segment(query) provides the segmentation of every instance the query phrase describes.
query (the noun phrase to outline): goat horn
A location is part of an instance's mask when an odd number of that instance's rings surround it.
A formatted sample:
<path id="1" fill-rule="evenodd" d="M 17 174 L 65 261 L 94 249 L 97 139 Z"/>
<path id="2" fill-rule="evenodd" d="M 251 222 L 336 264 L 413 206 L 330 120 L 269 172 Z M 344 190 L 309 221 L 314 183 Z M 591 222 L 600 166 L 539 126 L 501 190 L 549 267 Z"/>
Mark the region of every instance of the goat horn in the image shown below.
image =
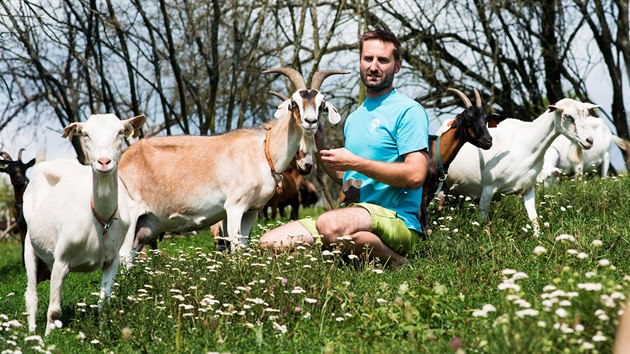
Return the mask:
<path id="1" fill-rule="evenodd" d="M 1 158 L 7 161 L 12 161 L 12 159 L 8 153 L 3 151 L 1 152 L 0 153 L 0 157 L 3 157 Z"/>
<path id="2" fill-rule="evenodd" d="M 268 92 L 282 100 L 283 102 L 289 99 L 290 98 L 278 92 L 272 91 L 270 91 Z"/>
<path id="3" fill-rule="evenodd" d="M 306 85 L 303 77 L 299 72 L 291 68 L 284 67 L 282 68 L 274 68 L 266 70 L 262 72 L 263 74 L 270 73 L 279 73 L 284 75 L 290 79 L 290 80 L 296 88 L 298 90 L 306 89 Z"/>
<path id="4" fill-rule="evenodd" d="M 474 91 L 476 102 L 476 106 L 480 108 L 482 108 L 482 103 L 480 94 L 478 90 L 477 89 L 473 89 Z"/>
<path id="5" fill-rule="evenodd" d="M 472 104 L 468 97 L 462 92 L 460 90 L 453 88 L 448 88 L 447 91 L 450 91 L 454 93 L 461 98 L 464 103 L 466 109 L 472 106 Z"/>
<path id="6" fill-rule="evenodd" d="M 18 153 L 18 157 L 17 160 L 21 162 L 22 158 L 22 154 L 24 150 L 25 152 L 25 148 L 21 148 Z"/>
<path id="7" fill-rule="evenodd" d="M 321 85 L 326 78 L 331 75 L 340 74 L 347 74 L 351 73 L 349 71 L 337 70 L 321 70 L 323 71 L 318 71 L 314 73 L 311 84 L 311 89 L 319 91 Z"/>

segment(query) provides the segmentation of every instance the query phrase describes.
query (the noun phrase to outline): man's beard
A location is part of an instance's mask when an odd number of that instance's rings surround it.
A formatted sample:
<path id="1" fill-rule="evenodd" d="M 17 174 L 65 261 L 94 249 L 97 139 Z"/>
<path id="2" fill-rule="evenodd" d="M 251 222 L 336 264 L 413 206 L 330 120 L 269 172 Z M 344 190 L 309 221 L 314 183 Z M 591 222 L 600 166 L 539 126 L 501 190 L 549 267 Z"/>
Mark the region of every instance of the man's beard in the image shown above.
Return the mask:
<path id="1" fill-rule="evenodd" d="M 381 72 L 380 79 L 382 79 L 378 82 L 372 82 L 368 81 L 369 73 L 361 72 L 361 80 L 368 90 L 374 92 L 378 92 L 386 88 L 392 84 L 394 75 L 389 72 Z"/>

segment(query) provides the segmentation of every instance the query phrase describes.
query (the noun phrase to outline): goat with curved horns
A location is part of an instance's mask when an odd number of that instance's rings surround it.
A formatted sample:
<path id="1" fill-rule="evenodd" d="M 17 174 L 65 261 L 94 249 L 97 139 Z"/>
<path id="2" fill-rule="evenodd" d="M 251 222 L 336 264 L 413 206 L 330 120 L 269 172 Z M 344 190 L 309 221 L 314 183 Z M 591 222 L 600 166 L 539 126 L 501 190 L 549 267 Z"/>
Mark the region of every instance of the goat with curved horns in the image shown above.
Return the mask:
<path id="1" fill-rule="evenodd" d="M 120 256 L 131 265 L 136 252 L 164 232 L 184 232 L 210 226 L 222 220 L 233 249 L 247 245 L 247 239 L 259 211 L 274 194 L 280 182 L 279 176 L 287 167 L 300 147 L 304 146 L 304 151 L 311 151 L 314 135 L 320 123 L 319 116 L 322 110 L 328 112 L 329 121 L 334 125 L 342 119 L 334 108 L 319 91 L 321 83 L 330 75 L 349 73 L 344 71 L 330 70 L 315 73 L 311 87 L 307 89 L 302 75 L 292 68 L 275 68 L 262 73 L 279 73 L 288 77 L 297 89 L 290 98 L 281 104 L 275 115 L 276 119 L 257 128 L 241 129 L 216 136 L 181 136 L 155 137 L 141 140 L 132 145 L 122 156 L 120 167 L 120 175 L 136 205 L 135 215 L 131 216 L 135 223 L 129 231 Z"/>
<path id="2" fill-rule="evenodd" d="M 48 309 L 46 335 L 53 329 L 60 327 L 61 299 L 65 278 L 69 272 L 89 272 L 102 269 L 102 283 L 100 295 L 100 305 L 109 297 L 120 260 L 119 253 L 129 226 L 128 196 L 118 178 L 117 169 L 126 136 L 139 135 L 139 130 L 145 120 L 145 116 L 139 116 L 122 121 L 113 114 L 91 115 L 85 123 L 73 122 L 64 129 L 63 137 L 85 136 L 85 160 L 91 166 L 83 166 L 75 160 L 62 159 L 37 163 L 33 169 L 32 179 L 24 194 L 24 216 L 28 226 L 25 244 L 25 262 L 28 282 L 25 296 L 29 330 L 36 330 L 35 316 L 37 309 L 37 272 L 38 262 L 43 262 L 51 269 L 50 288 L 50 299 Z"/>
<path id="3" fill-rule="evenodd" d="M 555 138 L 561 134 L 573 142 L 580 144 L 585 149 L 589 149 L 593 144 L 591 133 L 586 125 L 588 110 L 599 106 L 588 103 L 579 102 L 572 99 L 565 98 L 552 105 L 540 116 L 531 122 L 527 122 L 514 119 L 506 119 L 495 128 L 489 130 L 493 138 L 492 147 L 488 150 L 482 150 L 469 144 L 464 145 L 451 164 L 446 182 L 454 194 L 463 194 L 478 200 L 481 219 L 487 221 L 490 201 L 504 194 L 515 194 L 522 195 L 527 214 L 533 225 L 535 235 L 539 234 L 539 223 L 535 205 L 535 190 L 536 178 L 542 168 L 544 154 Z"/>
<path id="4" fill-rule="evenodd" d="M 447 126 L 442 128 L 443 132 L 438 132 L 438 136 L 430 136 L 429 151 L 430 160 L 425 181 L 423 185 L 420 219 L 426 236 L 430 227 L 427 212 L 427 206 L 439 189 L 446 176 L 449 166 L 465 143 L 470 143 L 475 146 L 485 150 L 489 149 L 492 145 L 492 138 L 487 127 L 488 118 L 482 107 L 481 97 L 478 91 L 474 89 L 476 103 L 474 107 L 468 97 L 462 92 L 453 88 L 446 89 L 456 95 L 464 102 L 465 110 L 457 115 L 453 120 L 447 122 Z"/>

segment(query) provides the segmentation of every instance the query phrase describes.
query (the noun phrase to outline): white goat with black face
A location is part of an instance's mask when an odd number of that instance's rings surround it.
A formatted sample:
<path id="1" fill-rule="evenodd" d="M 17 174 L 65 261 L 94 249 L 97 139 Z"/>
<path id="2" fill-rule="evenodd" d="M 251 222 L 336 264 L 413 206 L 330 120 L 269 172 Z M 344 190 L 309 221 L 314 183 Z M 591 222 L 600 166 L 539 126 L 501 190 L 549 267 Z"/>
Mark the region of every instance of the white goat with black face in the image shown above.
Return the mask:
<path id="1" fill-rule="evenodd" d="M 287 100 L 282 103 L 275 114 L 276 119 L 259 128 L 241 129 L 218 136 L 174 136 L 143 139 L 132 145 L 122 156 L 120 167 L 121 177 L 137 207 L 125 244 L 121 250 L 121 258 L 133 257 L 132 249 L 139 250 L 165 232 L 185 232 L 210 226 L 223 219 L 228 238 L 233 248 L 247 245 L 247 239 L 259 211 L 274 194 L 281 181 L 280 174 L 286 169 L 298 150 L 309 152 L 315 149 L 313 137 L 321 122 L 319 118 L 321 112 L 325 110 L 331 123 L 336 124 L 341 118 L 334 107 L 325 100 L 318 88 L 329 75 L 347 73 L 341 71 L 331 70 L 318 72 L 314 75 L 311 88 L 307 89 L 302 75 L 291 68 L 277 68 L 263 73 L 279 73 L 289 77 L 297 91 Z"/>
<path id="2" fill-rule="evenodd" d="M 479 201 L 480 214 L 483 221 L 487 221 L 490 201 L 504 194 L 517 194 L 522 196 L 527 213 L 533 224 L 535 234 L 539 232 L 538 216 L 535 207 L 535 190 L 536 178 L 542 168 L 544 154 L 555 138 L 561 134 L 586 150 L 593 145 L 593 139 L 586 123 L 589 110 L 598 106 L 588 103 L 584 103 L 565 98 L 548 107 L 548 110 L 532 122 L 527 122 L 514 119 L 506 119 L 495 128 L 488 129 L 493 140 L 492 147 L 485 151 L 466 142 L 449 167 L 446 183 L 454 194 L 467 195 Z"/>
<path id="3" fill-rule="evenodd" d="M 25 297 L 30 332 L 36 329 L 35 317 L 37 309 L 37 262 L 44 262 L 51 271 L 50 286 L 50 300 L 48 309 L 46 335 L 57 326 L 61 313 L 61 297 L 65 278 L 69 272 L 90 272 L 102 268 L 101 302 L 109 296 L 119 264 L 119 251 L 129 226 L 128 195 L 118 180 L 117 168 L 124 144 L 124 138 L 138 133 L 145 120 L 144 115 L 122 121 L 113 114 L 91 116 L 86 122 L 69 124 L 64 130 L 63 137 L 81 135 L 85 144 L 86 160 L 91 166 L 85 166 L 74 160 L 56 160 L 37 163 L 32 169 L 32 178 L 24 194 L 23 213 L 28 226 L 25 242 L 25 263 L 28 281 Z"/>

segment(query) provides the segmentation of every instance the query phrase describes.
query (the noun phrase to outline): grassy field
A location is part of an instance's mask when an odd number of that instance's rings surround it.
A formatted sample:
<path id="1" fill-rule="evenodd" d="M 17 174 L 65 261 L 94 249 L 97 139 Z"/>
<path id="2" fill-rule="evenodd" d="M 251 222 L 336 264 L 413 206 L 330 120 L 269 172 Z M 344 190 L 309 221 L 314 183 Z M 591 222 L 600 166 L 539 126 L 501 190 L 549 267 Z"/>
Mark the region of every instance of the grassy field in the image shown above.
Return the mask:
<path id="1" fill-rule="evenodd" d="M 160 244 L 163 254 L 142 260 L 129 271 L 119 271 L 112 300 L 100 314 L 96 309 L 101 273 L 70 274 L 63 289 L 62 328 L 43 338 L 48 296 L 48 282 L 40 284 L 36 336 L 28 333 L 24 311 L 25 274 L 20 263 L 19 241 L 0 244 L 0 353 L 49 351 L 67 353 L 103 352 L 194 353 L 216 352 L 289 353 L 398 353 L 470 353 L 611 352 L 615 329 L 628 287 L 630 226 L 630 176 L 603 180 L 595 179 L 584 182 L 566 181 L 561 186 L 537 191 L 537 208 L 545 225 L 539 238 L 533 236 L 520 198 L 511 195 L 492 205 L 490 236 L 479 223 L 477 206 L 462 198 L 454 198 L 440 216 L 431 206 L 431 219 L 435 221 L 430 239 L 419 243 L 410 257 L 410 264 L 393 272 L 360 260 L 344 261 L 337 252 L 322 252 L 319 247 L 301 247 L 296 252 L 273 256 L 254 248 L 239 254 L 216 253 L 209 233 L 168 238 Z M 270 225 L 258 225 L 252 238 L 257 238 Z M 317 209 L 305 211 L 317 215 Z"/>

